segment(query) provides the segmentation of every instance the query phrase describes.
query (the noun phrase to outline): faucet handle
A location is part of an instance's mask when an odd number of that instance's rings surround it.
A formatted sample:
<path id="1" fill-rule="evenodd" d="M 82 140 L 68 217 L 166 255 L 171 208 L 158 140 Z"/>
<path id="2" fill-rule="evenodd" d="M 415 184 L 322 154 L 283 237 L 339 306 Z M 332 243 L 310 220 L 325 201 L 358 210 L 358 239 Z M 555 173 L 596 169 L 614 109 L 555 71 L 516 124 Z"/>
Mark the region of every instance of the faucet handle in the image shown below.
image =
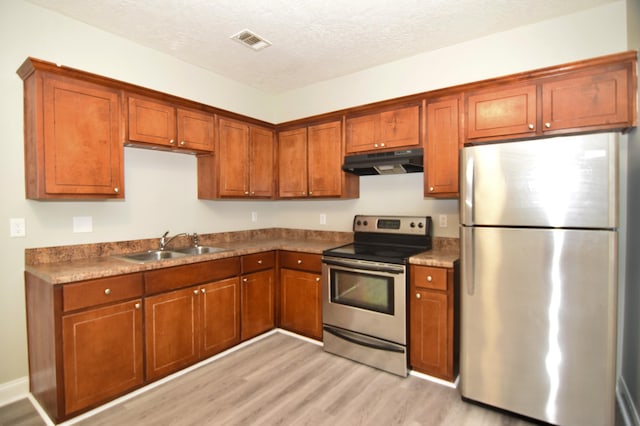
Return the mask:
<path id="1" fill-rule="evenodd" d="M 198 247 L 199 245 L 199 243 L 198 234 L 194 232 L 192 235 L 193 243 L 194 247 Z"/>

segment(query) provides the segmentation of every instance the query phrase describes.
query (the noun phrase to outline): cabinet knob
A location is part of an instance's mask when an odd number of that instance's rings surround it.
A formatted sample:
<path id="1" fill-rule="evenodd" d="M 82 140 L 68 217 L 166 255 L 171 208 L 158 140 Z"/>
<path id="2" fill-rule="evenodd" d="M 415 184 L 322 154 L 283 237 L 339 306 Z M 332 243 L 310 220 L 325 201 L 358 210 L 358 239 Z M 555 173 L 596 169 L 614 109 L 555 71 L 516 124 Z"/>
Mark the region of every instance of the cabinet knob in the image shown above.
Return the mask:
<path id="1" fill-rule="evenodd" d="M 374 148 L 377 148 L 378 146 L 378 144 L 376 143 L 374 143 Z"/>
<path id="2" fill-rule="evenodd" d="M 140 309 L 141 306 L 140 303 L 137 303 L 134 305 L 135 309 Z"/>
<path id="3" fill-rule="evenodd" d="M 535 126 L 533 125 L 535 124 L 530 123 L 529 125 L 528 123 L 528 128 L 531 130 L 533 130 Z"/>
<path id="4" fill-rule="evenodd" d="M 302 195 L 306 195 L 306 192 L 304 191 L 303 190 Z"/>
<path id="5" fill-rule="evenodd" d="M 434 187 L 430 186 L 432 187 L 429 187 L 429 191 L 432 192 L 434 191 Z"/>
<path id="6" fill-rule="evenodd" d="M 255 196 L 255 192 L 251 192 L 252 197 L 254 194 Z"/>
<path id="7" fill-rule="evenodd" d="M 244 193 L 245 195 L 249 195 L 249 191 L 245 191 Z"/>
<path id="8" fill-rule="evenodd" d="M 181 146 L 185 146 L 186 142 L 185 144 L 185 141 L 182 141 L 178 144 Z"/>
<path id="9" fill-rule="evenodd" d="M 107 287 L 104 291 L 105 296 L 106 295 L 110 295 L 111 294 L 111 290 L 108 288 Z"/>
<path id="10" fill-rule="evenodd" d="M 309 191 L 309 195 L 312 195 L 314 193 L 311 191 Z"/>
<path id="11" fill-rule="evenodd" d="M 174 139 L 170 139 L 169 144 L 174 145 L 172 144 L 176 144 L 175 143 Z"/>
<path id="12" fill-rule="evenodd" d="M 381 143 L 380 146 L 381 147 L 385 147 L 385 143 Z"/>
<path id="13" fill-rule="evenodd" d="M 302 260 L 298 259 L 300 260 L 297 260 L 297 264 L 302 264 Z"/>
<path id="14" fill-rule="evenodd" d="M 263 262 L 260 258 L 257 262 L 260 266 Z"/>
<path id="15" fill-rule="evenodd" d="M 550 128 L 551 127 L 551 123 L 550 122 L 546 122 L 545 125 L 546 128 Z"/>
<path id="16" fill-rule="evenodd" d="M 421 294 L 420 293 L 416 293 L 416 299 L 421 299 Z"/>
<path id="17" fill-rule="evenodd" d="M 316 277 L 315 280 L 317 282 L 321 281 L 320 280 L 320 277 Z"/>
<path id="18" fill-rule="evenodd" d="M 200 294 L 199 293 L 199 292 L 197 289 L 192 292 L 196 295 Z"/>
<path id="19" fill-rule="evenodd" d="M 430 282 L 434 281 L 433 280 L 432 276 L 430 275 L 427 276 L 427 281 Z"/>
<path id="20" fill-rule="evenodd" d="M 114 193 L 119 193 L 119 188 L 117 187 L 114 188 Z"/>
<path id="21" fill-rule="evenodd" d="M 246 282 L 244 283 L 248 282 L 248 279 L 247 278 L 243 278 L 243 282 Z"/>

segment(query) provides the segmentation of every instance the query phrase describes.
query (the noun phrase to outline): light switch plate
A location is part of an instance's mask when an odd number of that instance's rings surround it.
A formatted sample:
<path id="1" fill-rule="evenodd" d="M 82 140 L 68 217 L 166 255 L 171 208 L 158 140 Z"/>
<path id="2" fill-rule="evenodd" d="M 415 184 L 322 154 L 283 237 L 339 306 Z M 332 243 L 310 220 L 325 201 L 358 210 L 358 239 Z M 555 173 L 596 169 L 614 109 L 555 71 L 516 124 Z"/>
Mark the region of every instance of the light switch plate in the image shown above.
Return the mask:
<path id="1" fill-rule="evenodd" d="M 439 226 L 443 228 L 446 228 L 448 225 L 447 215 L 439 215 Z"/>
<path id="2" fill-rule="evenodd" d="M 319 217 L 319 223 L 322 225 L 326 225 L 327 219 L 327 215 L 325 213 L 321 213 Z"/>
<path id="3" fill-rule="evenodd" d="M 88 233 L 93 231 L 92 224 L 92 216 L 87 216 L 85 217 L 73 217 L 73 233 Z"/>

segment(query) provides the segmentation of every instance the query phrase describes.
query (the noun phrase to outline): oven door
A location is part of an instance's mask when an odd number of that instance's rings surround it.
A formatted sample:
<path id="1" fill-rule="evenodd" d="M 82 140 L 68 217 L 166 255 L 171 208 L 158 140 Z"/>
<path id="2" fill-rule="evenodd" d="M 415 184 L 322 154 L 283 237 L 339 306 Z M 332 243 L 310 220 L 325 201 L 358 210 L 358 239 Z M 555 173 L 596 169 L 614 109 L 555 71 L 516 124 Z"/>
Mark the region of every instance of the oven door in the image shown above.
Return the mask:
<path id="1" fill-rule="evenodd" d="M 323 307 L 323 324 L 337 327 L 406 346 L 406 265 L 391 264 L 340 258 L 324 257 L 322 275 Z"/>

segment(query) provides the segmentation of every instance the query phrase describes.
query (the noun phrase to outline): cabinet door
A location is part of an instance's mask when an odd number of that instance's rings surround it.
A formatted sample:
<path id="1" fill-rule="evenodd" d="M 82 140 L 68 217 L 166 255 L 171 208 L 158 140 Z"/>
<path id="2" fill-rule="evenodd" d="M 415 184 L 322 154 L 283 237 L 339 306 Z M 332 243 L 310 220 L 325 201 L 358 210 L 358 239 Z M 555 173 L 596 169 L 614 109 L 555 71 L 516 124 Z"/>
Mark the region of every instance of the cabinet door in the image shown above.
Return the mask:
<path id="1" fill-rule="evenodd" d="M 255 126 L 250 126 L 249 131 L 249 172 L 250 194 L 253 197 L 264 197 L 269 198 L 274 196 L 274 185 L 275 163 L 274 158 L 275 152 L 273 131 Z"/>
<path id="2" fill-rule="evenodd" d="M 307 165 L 307 128 L 302 128 L 293 130 L 280 132 L 278 136 L 278 145 L 279 177 L 278 181 L 279 189 L 279 197 L 284 198 L 303 197 L 307 197 L 307 178 L 308 174 Z"/>
<path id="3" fill-rule="evenodd" d="M 448 369 L 449 357 L 453 356 L 449 350 L 448 299 L 446 293 L 417 288 L 413 290 L 410 300 L 410 362 L 413 367 L 427 374 L 451 380 L 451 374 Z"/>
<path id="4" fill-rule="evenodd" d="M 427 118 L 426 122 L 427 130 L 424 182 L 424 197 L 435 196 L 447 196 L 456 197 L 458 193 L 458 169 L 460 141 L 459 132 L 459 97 L 453 98 L 427 104 L 426 109 Z"/>
<path id="5" fill-rule="evenodd" d="M 249 193 L 249 128 L 246 124 L 231 120 L 219 119 L 219 141 L 218 154 L 220 158 L 218 163 L 219 167 L 220 196 L 241 197 L 247 197 Z"/>
<path id="6" fill-rule="evenodd" d="M 143 383 L 143 362 L 141 301 L 139 299 L 62 317 L 62 347 L 64 363 L 65 413 L 71 413 L 118 395 Z"/>
<path id="7" fill-rule="evenodd" d="M 121 138 L 120 96 L 117 91 L 86 83 L 60 77 L 45 78 L 43 88 L 43 118 L 44 152 L 40 154 L 44 156 L 44 175 L 44 191 L 36 180 L 27 182 L 27 196 L 31 198 L 48 198 L 47 194 L 51 194 L 54 198 L 58 195 L 99 195 L 122 198 L 123 164 L 123 144 Z M 26 167 L 37 167 L 31 161 Z"/>
<path id="8" fill-rule="evenodd" d="M 242 315 L 241 328 L 241 332 L 242 340 L 246 340 L 274 328 L 275 326 L 274 308 L 275 298 L 274 273 L 273 268 L 243 276 L 241 284 L 241 311 Z"/>
<path id="9" fill-rule="evenodd" d="M 177 146 L 176 139 L 176 109 L 171 105 L 147 99 L 133 97 L 129 97 L 128 102 L 128 140 L 132 142 L 138 142 L 169 146 Z"/>
<path id="10" fill-rule="evenodd" d="M 198 314 L 198 301 L 199 289 L 193 287 L 145 298 L 146 369 L 148 380 L 155 379 L 173 372 L 193 363 L 198 360 L 200 328 Z"/>
<path id="11" fill-rule="evenodd" d="M 240 342 L 240 290 L 238 277 L 234 277 L 200 286 L 201 338 L 201 358 L 213 355 L 235 345 Z"/>
<path id="12" fill-rule="evenodd" d="M 467 127 L 467 136 L 468 140 L 479 139 L 505 139 L 517 137 L 532 136 L 536 135 L 536 121 L 537 117 L 536 102 L 536 84 L 500 90 L 493 90 L 469 95 L 467 99 L 468 116 Z"/>
<path id="13" fill-rule="evenodd" d="M 341 167 L 343 159 L 342 150 L 342 143 L 341 121 L 336 121 L 330 123 L 313 126 L 308 127 L 308 184 L 309 196 L 318 197 L 327 197 L 332 196 L 337 197 L 341 196 L 342 178 L 343 173 Z"/>
<path id="14" fill-rule="evenodd" d="M 387 111 L 380 113 L 379 136 L 380 148 L 387 148 L 410 147 L 420 145 L 420 106 L 419 105 Z"/>
<path id="15" fill-rule="evenodd" d="M 364 116 L 349 118 L 346 121 L 346 153 L 353 153 L 376 150 L 380 148 L 379 143 L 379 133 L 378 129 L 380 117 L 379 114 L 369 114 Z"/>
<path id="16" fill-rule="evenodd" d="M 177 113 L 177 131 L 178 147 L 203 152 L 209 152 L 213 151 L 214 139 L 214 118 L 212 114 L 196 110 L 183 108 L 178 108 Z"/>
<path id="17" fill-rule="evenodd" d="M 598 127 L 602 128 L 617 127 L 629 121 L 628 71 L 624 69 L 612 71 L 603 71 L 594 74 L 564 79 L 542 84 L 543 112 L 543 132 L 550 132 L 563 129 Z"/>
<path id="18" fill-rule="evenodd" d="M 320 275 L 315 273 L 311 273 L 282 268 L 280 271 L 280 293 L 281 298 L 280 319 L 280 326 L 291 331 L 316 339 L 322 340 L 322 311 L 321 298 Z"/>

